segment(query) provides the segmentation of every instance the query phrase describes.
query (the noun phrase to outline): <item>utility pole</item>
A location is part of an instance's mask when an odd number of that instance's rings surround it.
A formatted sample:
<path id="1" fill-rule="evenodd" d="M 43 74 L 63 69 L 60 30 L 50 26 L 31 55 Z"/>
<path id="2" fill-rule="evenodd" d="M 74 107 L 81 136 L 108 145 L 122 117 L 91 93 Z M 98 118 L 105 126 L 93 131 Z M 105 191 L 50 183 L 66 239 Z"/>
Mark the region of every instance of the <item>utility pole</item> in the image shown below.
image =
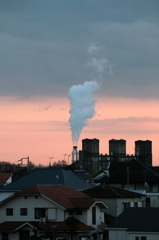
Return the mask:
<path id="1" fill-rule="evenodd" d="M 68 159 L 68 165 L 69 163 L 69 157 L 72 155 L 67 155 Z"/>

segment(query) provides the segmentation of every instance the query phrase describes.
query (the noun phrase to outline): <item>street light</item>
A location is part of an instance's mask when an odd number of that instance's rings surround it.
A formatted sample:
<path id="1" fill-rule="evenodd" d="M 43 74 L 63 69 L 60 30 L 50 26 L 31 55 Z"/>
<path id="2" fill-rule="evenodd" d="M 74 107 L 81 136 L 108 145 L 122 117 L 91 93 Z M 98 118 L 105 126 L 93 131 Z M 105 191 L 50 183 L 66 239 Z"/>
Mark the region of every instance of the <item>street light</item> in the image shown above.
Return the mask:
<path id="1" fill-rule="evenodd" d="M 68 154 L 63 154 L 64 156 L 64 162 L 65 160 L 65 156 Z"/>
<path id="2" fill-rule="evenodd" d="M 68 165 L 69 163 L 69 157 L 72 155 L 67 155 L 68 159 Z"/>

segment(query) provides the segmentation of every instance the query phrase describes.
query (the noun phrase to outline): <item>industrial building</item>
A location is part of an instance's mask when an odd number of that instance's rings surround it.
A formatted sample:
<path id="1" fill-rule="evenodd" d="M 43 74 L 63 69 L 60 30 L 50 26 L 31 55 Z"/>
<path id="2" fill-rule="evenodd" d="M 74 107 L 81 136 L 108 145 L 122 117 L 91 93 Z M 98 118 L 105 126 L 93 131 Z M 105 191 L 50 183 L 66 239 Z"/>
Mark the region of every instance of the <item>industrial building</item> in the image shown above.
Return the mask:
<path id="1" fill-rule="evenodd" d="M 146 165 L 150 167 L 152 166 L 152 141 L 146 140 L 147 141 L 141 140 L 139 140 L 135 141 L 135 153 L 130 155 L 126 153 L 126 140 L 122 139 L 116 140 L 118 139 L 113 139 L 109 140 L 109 153 L 104 155 L 99 153 L 99 139 L 93 138 L 95 139 L 89 139 L 87 138 L 82 140 L 82 150 L 79 151 L 79 158 L 77 162 L 76 163 L 79 168 L 82 169 L 88 170 L 89 172 L 94 174 L 100 171 L 100 170 L 109 168 L 110 163 L 113 162 L 126 162 L 135 159 Z"/>

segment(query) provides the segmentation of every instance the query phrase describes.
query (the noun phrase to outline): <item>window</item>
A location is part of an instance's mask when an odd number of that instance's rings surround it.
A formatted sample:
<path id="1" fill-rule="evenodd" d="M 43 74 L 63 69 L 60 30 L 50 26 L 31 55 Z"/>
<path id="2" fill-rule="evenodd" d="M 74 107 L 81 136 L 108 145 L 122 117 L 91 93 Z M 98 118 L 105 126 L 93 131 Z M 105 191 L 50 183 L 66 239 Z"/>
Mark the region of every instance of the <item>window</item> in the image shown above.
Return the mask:
<path id="1" fill-rule="evenodd" d="M 82 215 L 82 210 L 76 210 L 76 215 Z"/>
<path id="2" fill-rule="evenodd" d="M 6 211 L 6 215 L 11 216 L 13 215 L 13 208 L 7 208 Z"/>
<path id="3" fill-rule="evenodd" d="M 135 240 L 139 240 L 139 237 L 135 237 Z"/>
<path id="4" fill-rule="evenodd" d="M 38 199 L 38 196 L 35 196 L 35 199 Z"/>
<path id="5" fill-rule="evenodd" d="M 44 208 L 35 208 L 35 219 L 38 219 L 46 217 L 46 209 Z"/>
<path id="6" fill-rule="evenodd" d="M 138 207 L 138 202 L 134 202 L 134 207 Z"/>
<path id="7" fill-rule="evenodd" d="M 2 232 L 2 240 L 8 240 L 9 238 L 8 233 L 6 233 Z"/>
<path id="8" fill-rule="evenodd" d="M 21 208 L 20 210 L 20 214 L 23 216 L 26 216 L 27 214 L 27 208 Z"/>
<path id="9" fill-rule="evenodd" d="M 150 207 L 150 197 L 146 197 L 146 207 Z"/>
<path id="10" fill-rule="evenodd" d="M 69 215 L 73 215 L 73 210 L 69 210 Z"/>
<path id="11" fill-rule="evenodd" d="M 96 224 L 96 207 L 92 207 L 92 224 Z"/>
<path id="12" fill-rule="evenodd" d="M 48 208 L 48 217 L 47 215 L 48 219 L 49 220 L 55 220 L 57 217 L 57 209 L 55 208 Z"/>
<path id="13" fill-rule="evenodd" d="M 146 236 L 141 236 L 141 240 L 146 240 L 147 239 Z"/>
<path id="14" fill-rule="evenodd" d="M 130 202 L 123 202 L 123 206 L 124 210 L 129 207 L 130 207 Z"/>

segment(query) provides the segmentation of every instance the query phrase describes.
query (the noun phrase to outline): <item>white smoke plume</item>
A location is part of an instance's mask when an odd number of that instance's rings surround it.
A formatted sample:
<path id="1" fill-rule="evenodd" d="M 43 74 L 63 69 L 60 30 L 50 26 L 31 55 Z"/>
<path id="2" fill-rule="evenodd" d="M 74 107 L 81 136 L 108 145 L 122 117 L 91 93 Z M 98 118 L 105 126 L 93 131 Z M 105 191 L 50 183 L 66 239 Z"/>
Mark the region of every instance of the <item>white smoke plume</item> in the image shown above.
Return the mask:
<path id="1" fill-rule="evenodd" d="M 98 80 L 98 81 L 102 81 L 103 79 L 103 75 L 106 69 L 108 69 L 110 73 L 110 74 L 114 74 L 113 73 L 112 69 L 113 65 L 111 65 L 108 59 L 103 57 L 102 58 L 97 56 L 100 48 L 96 46 L 95 42 L 88 47 L 88 52 L 90 57 L 87 63 L 86 62 L 86 67 L 91 69 L 91 77 Z"/>
<path id="2" fill-rule="evenodd" d="M 106 59 L 104 58 L 97 58 L 96 55 L 99 49 L 96 45 L 97 44 L 91 44 L 88 49 L 88 52 L 90 56 L 90 58 L 86 65 L 86 66 L 91 68 L 92 77 L 92 81 L 86 81 L 82 86 L 81 84 L 72 86 L 69 90 L 68 97 L 70 100 L 70 111 L 69 109 L 70 116 L 69 121 L 72 134 L 72 140 L 73 144 L 77 145 L 80 135 L 84 126 L 86 126 L 88 122 L 88 119 L 91 119 L 95 114 L 94 106 L 96 102 L 94 98 L 94 93 L 98 90 L 100 89 L 101 81 L 102 76 L 104 72 L 104 69 L 107 67 L 108 63 Z"/>
<path id="3" fill-rule="evenodd" d="M 69 112 L 70 114 L 69 123 L 70 121 L 70 126 L 72 133 L 72 142 L 77 145 L 78 139 L 79 141 L 80 134 L 84 126 L 88 125 L 87 124 L 88 119 L 91 119 L 94 115 L 95 114 L 94 105 L 96 101 L 93 99 L 93 95 L 95 91 L 99 90 L 100 88 L 99 84 L 95 81 L 87 81 L 82 85 L 75 85 L 71 87 L 68 94 L 68 98 L 70 99 L 70 105 L 71 107 Z"/>

